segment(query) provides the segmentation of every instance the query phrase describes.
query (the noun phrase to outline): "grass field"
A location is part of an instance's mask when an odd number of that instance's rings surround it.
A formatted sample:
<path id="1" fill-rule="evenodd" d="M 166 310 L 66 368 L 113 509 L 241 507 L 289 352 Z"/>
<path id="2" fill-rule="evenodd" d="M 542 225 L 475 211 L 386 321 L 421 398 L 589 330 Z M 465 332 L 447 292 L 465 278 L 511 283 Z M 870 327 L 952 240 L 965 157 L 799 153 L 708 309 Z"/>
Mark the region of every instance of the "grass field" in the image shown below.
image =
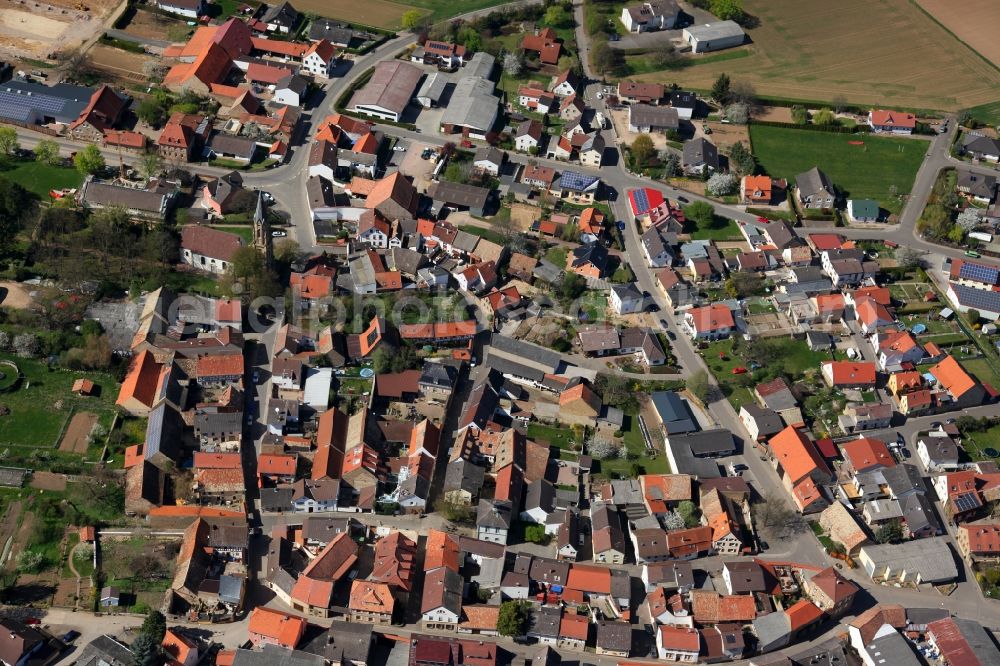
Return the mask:
<path id="1" fill-rule="evenodd" d="M 20 184 L 43 200 L 50 201 L 48 194 L 51 189 L 78 188 L 82 181 L 82 174 L 73 168 L 50 166 L 34 161 L 15 161 L 8 166 L 0 167 L 0 175 Z"/>
<path id="2" fill-rule="evenodd" d="M 926 14 L 915 9 L 909 0 L 844 0 L 835 3 L 795 0 L 745 0 L 744 9 L 759 20 L 759 27 L 750 31 L 752 56 L 642 75 L 637 78 L 707 90 L 720 73 L 728 73 L 734 80 L 752 83 L 759 94 L 789 99 L 830 101 L 838 96 L 856 104 L 874 104 L 925 109 L 955 110 L 995 101 L 1000 79 L 1000 73 Z"/>
<path id="3" fill-rule="evenodd" d="M 409 0 L 403 4 L 386 0 L 367 0 L 360 4 L 347 0 L 303 0 L 295 5 L 298 10 L 340 20 L 387 29 L 396 29 L 401 27 L 401 16 L 411 9 L 421 10 L 435 23 L 457 15 L 502 4 L 502 0 L 464 0 L 460 2 L 449 2 L 445 0 Z"/>
<path id="4" fill-rule="evenodd" d="M 793 183 L 796 175 L 816 166 L 825 172 L 845 198 L 873 198 L 891 212 L 898 212 L 902 204 L 890 195 L 890 187 L 894 185 L 898 194 L 909 194 L 928 145 L 923 141 L 867 136 L 861 137 L 850 135 L 754 125 L 749 128 L 754 155 L 768 174 L 776 178 L 786 178 Z M 853 140 L 863 140 L 865 145 L 850 145 Z"/>
<path id="5" fill-rule="evenodd" d="M 1000 126 L 1000 101 L 975 106 L 970 108 L 973 117 L 982 122 L 994 126 Z"/>
<path id="6" fill-rule="evenodd" d="M 70 417 L 71 408 L 98 414 L 102 425 L 109 427 L 112 419 L 113 405 L 118 393 L 118 385 L 110 376 L 90 372 L 86 375 L 101 387 L 100 397 L 79 397 L 71 392 L 72 383 L 78 374 L 60 370 L 49 370 L 46 364 L 37 360 L 0 356 L 15 361 L 25 378 L 19 389 L 0 395 L 0 403 L 9 409 L 10 413 L 0 418 L 0 444 L 30 447 L 55 447 L 64 425 Z M 10 371 L 5 367 L 1 369 L 5 372 Z"/>

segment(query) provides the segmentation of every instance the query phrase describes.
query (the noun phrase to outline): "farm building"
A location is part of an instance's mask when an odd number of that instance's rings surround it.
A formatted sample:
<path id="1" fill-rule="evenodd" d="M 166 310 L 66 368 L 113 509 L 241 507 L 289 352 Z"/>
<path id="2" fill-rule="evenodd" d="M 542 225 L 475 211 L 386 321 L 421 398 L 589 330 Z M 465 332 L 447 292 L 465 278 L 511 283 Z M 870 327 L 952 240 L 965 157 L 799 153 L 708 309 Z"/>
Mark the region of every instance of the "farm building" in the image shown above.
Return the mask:
<path id="1" fill-rule="evenodd" d="M 415 94 L 423 72 L 415 66 L 401 61 L 384 61 L 377 65 L 370 80 L 353 95 L 347 110 L 395 122 L 399 122 L 406 108 Z"/>
<path id="2" fill-rule="evenodd" d="M 692 47 L 692 52 L 697 53 L 719 50 L 741 45 L 745 39 L 745 34 L 741 27 L 734 21 L 719 21 L 721 22 L 688 27 L 683 30 L 683 40 Z"/>

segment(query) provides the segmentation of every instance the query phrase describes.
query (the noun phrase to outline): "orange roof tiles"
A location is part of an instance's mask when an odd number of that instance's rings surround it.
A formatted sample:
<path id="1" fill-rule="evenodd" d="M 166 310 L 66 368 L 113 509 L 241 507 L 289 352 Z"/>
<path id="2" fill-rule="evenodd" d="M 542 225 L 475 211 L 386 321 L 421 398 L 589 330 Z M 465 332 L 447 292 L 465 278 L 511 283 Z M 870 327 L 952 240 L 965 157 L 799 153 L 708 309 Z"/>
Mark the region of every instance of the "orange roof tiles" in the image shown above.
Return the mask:
<path id="1" fill-rule="evenodd" d="M 298 577 L 290 593 L 290 597 L 294 600 L 310 606 L 321 608 L 328 608 L 332 602 L 334 581 L 317 579 L 303 574 Z"/>
<path id="2" fill-rule="evenodd" d="M 885 305 L 878 303 L 872 298 L 865 298 L 855 301 L 855 307 L 858 320 L 867 326 L 871 327 L 876 325 L 880 322 L 892 323 L 894 320 L 893 316 L 888 311 Z"/>
<path id="3" fill-rule="evenodd" d="M 567 580 L 566 587 L 593 594 L 610 594 L 611 588 L 611 570 L 605 567 L 574 564 L 571 568 Z"/>
<path id="4" fill-rule="evenodd" d="M 970 553 L 977 554 L 988 554 L 993 555 L 1000 554 L 1000 525 L 996 524 L 964 524 L 959 526 L 958 530 L 966 535 Z"/>
<path id="5" fill-rule="evenodd" d="M 120 390 L 116 405 L 124 406 L 133 399 L 147 407 L 152 407 L 156 397 L 161 375 L 162 367 L 148 350 L 144 350 L 133 359 Z"/>
<path id="6" fill-rule="evenodd" d="M 244 370 L 244 358 L 242 353 L 233 353 L 231 354 L 209 354 L 199 355 L 196 362 L 196 370 L 198 378 L 213 377 L 242 377 Z"/>
<path id="7" fill-rule="evenodd" d="M 582 212 L 579 217 L 578 226 L 581 233 L 599 235 L 603 229 L 603 225 L 605 217 L 604 214 L 594 207 L 589 207 Z"/>
<path id="8" fill-rule="evenodd" d="M 124 468 L 127 469 L 139 464 L 144 461 L 143 444 L 133 445 L 126 448 L 124 460 Z"/>
<path id="9" fill-rule="evenodd" d="M 905 128 L 913 130 L 916 124 L 916 117 L 911 113 L 897 111 L 873 109 L 870 113 L 870 119 L 873 126 L 878 127 Z"/>
<path id="10" fill-rule="evenodd" d="M 812 478 L 807 476 L 799 481 L 793 486 L 791 494 L 796 505 L 801 512 L 805 512 L 807 508 L 816 502 L 824 499 L 822 493 Z"/>
<path id="11" fill-rule="evenodd" d="M 791 629 L 793 632 L 819 621 L 824 615 L 823 611 L 809 600 L 803 599 L 794 604 L 785 611 L 790 621 Z"/>
<path id="12" fill-rule="evenodd" d="M 457 573 L 459 569 L 459 551 L 458 542 L 445 532 L 431 529 L 428 533 L 425 548 L 424 572 L 430 571 L 441 567 L 445 567 Z"/>
<path id="13" fill-rule="evenodd" d="M 844 296 L 840 293 L 834 293 L 832 294 L 822 294 L 816 296 L 816 302 L 817 310 L 821 313 L 834 312 L 843 310 L 845 306 Z"/>
<path id="14" fill-rule="evenodd" d="M 589 407 L 595 411 L 600 411 L 602 404 L 601 399 L 586 384 L 581 382 L 575 386 L 562 392 L 559 397 L 559 404 L 562 408 L 567 405 L 578 401 L 582 401 Z"/>
<path id="15" fill-rule="evenodd" d="M 759 176 L 746 176 L 744 179 L 744 192 L 747 196 L 752 195 L 756 192 L 760 192 L 762 197 L 771 198 L 772 186 L 772 181 L 769 176 L 761 175 Z"/>
<path id="16" fill-rule="evenodd" d="M 198 650 L 196 643 L 172 630 L 168 629 L 165 634 L 161 644 L 161 646 L 167 658 L 167 663 L 173 666 L 183 664 L 187 661 L 192 650 L 197 654 Z"/>
<path id="17" fill-rule="evenodd" d="M 352 610 L 368 613 L 375 613 L 391 615 L 394 611 L 395 601 L 389 586 L 383 583 L 364 580 L 356 580 L 352 582 L 348 607 Z"/>
<path id="18" fill-rule="evenodd" d="M 297 456 L 293 455 L 273 454 L 260 454 L 258 458 L 257 466 L 258 470 L 258 474 L 269 474 L 294 476 L 296 471 Z"/>
<path id="19" fill-rule="evenodd" d="M 305 631 L 307 623 L 304 618 L 264 607 L 257 607 L 251 612 L 247 632 L 271 639 L 278 644 L 289 649 L 295 648 Z"/>
<path id="20" fill-rule="evenodd" d="M 707 624 L 715 624 L 727 622 L 748 622 L 756 618 L 756 604 L 752 595 L 721 595 L 713 591 L 699 590 L 692 590 L 690 594 L 692 610 L 692 614 L 696 622 Z"/>
<path id="21" fill-rule="evenodd" d="M 856 289 L 852 293 L 852 297 L 856 304 L 866 298 L 870 298 L 880 305 L 887 306 L 891 304 L 891 299 L 890 290 L 886 287 L 869 286 Z"/>
<path id="22" fill-rule="evenodd" d="M 464 629 L 471 630 L 480 630 L 495 631 L 499 616 L 500 606 L 480 605 L 463 605 L 462 610 L 462 618 L 459 626 Z"/>
<path id="23" fill-rule="evenodd" d="M 876 380 L 876 367 L 874 363 L 868 362 L 840 361 L 827 361 L 823 363 L 824 369 L 828 366 L 833 385 L 838 386 L 855 386 L 874 385 Z"/>
<path id="24" fill-rule="evenodd" d="M 773 455 L 780 464 L 786 475 L 795 483 L 817 470 L 828 476 L 830 471 L 813 444 L 798 430 L 789 426 L 770 439 L 768 443 Z"/>
<path id="25" fill-rule="evenodd" d="M 668 511 L 668 503 L 690 500 L 692 496 L 691 491 L 692 480 L 690 476 L 685 474 L 658 474 L 652 475 L 648 474 L 639 477 L 640 483 L 647 506 L 652 513 L 656 514 Z"/>
<path id="26" fill-rule="evenodd" d="M 559 630 L 559 637 L 573 640 L 586 641 L 588 637 L 589 629 L 589 620 L 587 616 L 564 613 L 561 619 Z"/>
<path id="27" fill-rule="evenodd" d="M 893 467 L 896 463 L 885 443 L 879 440 L 868 438 L 860 438 L 855 440 L 841 444 L 841 450 L 844 457 L 853 467 L 856 472 L 862 472 L 877 467 Z"/>
<path id="28" fill-rule="evenodd" d="M 300 43 L 280 40 L 273 40 L 261 37 L 251 37 L 251 42 L 254 49 L 274 54 L 289 56 L 296 58 L 301 58 L 311 49 L 308 45 Z"/>
<path id="29" fill-rule="evenodd" d="M 975 381 L 953 357 L 949 355 L 937 364 L 931 367 L 929 371 L 941 385 L 945 387 L 952 396 L 957 397 L 962 396 L 976 385 Z"/>
<path id="30" fill-rule="evenodd" d="M 687 313 L 696 331 L 700 333 L 711 332 L 726 328 L 730 329 L 734 327 L 734 319 L 731 310 L 723 304 L 714 303 L 708 306 L 689 309 Z"/>
<path id="31" fill-rule="evenodd" d="M 374 563 L 371 576 L 372 580 L 377 581 L 400 588 L 408 592 L 412 589 L 415 573 L 417 546 L 413 540 L 399 532 L 393 533 L 377 541 L 374 550 Z"/>

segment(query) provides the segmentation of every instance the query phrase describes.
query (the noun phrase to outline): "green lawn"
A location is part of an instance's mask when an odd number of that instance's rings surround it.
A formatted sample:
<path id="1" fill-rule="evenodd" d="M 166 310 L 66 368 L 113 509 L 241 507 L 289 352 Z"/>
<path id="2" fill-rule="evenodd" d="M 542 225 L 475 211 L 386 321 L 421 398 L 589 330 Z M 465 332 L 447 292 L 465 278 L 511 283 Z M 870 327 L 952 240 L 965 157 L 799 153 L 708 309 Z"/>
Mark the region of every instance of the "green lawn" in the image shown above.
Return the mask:
<path id="1" fill-rule="evenodd" d="M 503 0 L 462 0 L 462 2 L 455 2 L 447 0 L 406 0 L 405 5 L 428 10 L 432 21 L 437 22 L 449 18 L 458 14 L 462 14 L 503 4 Z"/>
<path id="2" fill-rule="evenodd" d="M 709 240 L 722 241 L 740 239 L 741 235 L 739 229 L 734 220 L 729 219 L 716 215 L 712 224 L 710 227 L 699 227 L 691 230 L 690 235 L 693 240 Z"/>
<path id="3" fill-rule="evenodd" d="M 490 229 L 472 225 L 459 225 L 458 229 L 487 240 L 504 246 L 506 243 L 505 239 L 498 233 Z"/>
<path id="4" fill-rule="evenodd" d="M 537 423 L 530 423 L 527 430 L 527 437 L 540 443 L 546 443 L 550 446 L 554 446 L 561 449 L 572 450 L 573 444 L 573 432 L 569 427 L 549 426 Z"/>
<path id="5" fill-rule="evenodd" d="M 551 248 L 545 253 L 544 258 L 557 267 L 563 270 L 566 266 L 568 250 L 563 246 L 558 246 L 558 245 Z"/>
<path id="6" fill-rule="evenodd" d="M 961 364 L 967 372 L 971 374 L 981 382 L 985 382 L 990 384 L 994 387 L 1000 387 L 1000 375 L 994 371 L 993 367 L 986 358 L 981 357 L 979 358 L 961 360 Z M 1000 436 L 1000 430 L 997 435 Z"/>
<path id="7" fill-rule="evenodd" d="M 750 134 L 754 155 L 765 171 L 773 177 L 787 179 L 793 183 L 796 175 L 817 166 L 826 173 L 843 198 L 869 198 L 877 200 L 885 209 L 895 213 L 901 209 L 901 202 L 891 195 L 891 186 L 901 195 L 909 193 L 928 146 L 927 141 L 912 139 L 897 139 L 864 135 L 830 133 L 765 126 L 751 125 Z M 863 141 L 865 145 L 851 145 L 851 141 Z"/>
<path id="8" fill-rule="evenodd" d="M 82 174 L 74 168 L 51 166 L 41 163 L 27 160 L 23 161 L 18 160 L 2 168 L 2 175 L 11 180 L 18 183 L 45 201 L 49 201 L 49 191 L 53 189 L 74 188 L 79 187 L 83 179 Z"/>
<path id="9" fill-rule="evenodd" d="M 211 225 L 211 228 L 236 235 L 243 239 L 248 245 L 252 243 L 253 239 L 253 229 L 248 226 L 231 226 Z"/>
<path id="10" fill-rule="evenodd" d="M 628 478 L 631 473 L 631 467 L 633 463 L 638 463 L 646 474 L 666 474 L 671 472 L 669 463 L 664 452 L 660 451 L 653 458 L 646 448 L 637 417 L 630 415 L 626 415 L 624 424 L 623 439 L 628 456 L 624 458 L 600 461 L 600 472 L 604 475 L 610 477 L 614 475 Z"/>
<path id="11" fill-rule="evenodd" d="M 973 117 L 977 120 L 995 127 L 1000 125 L 1000 101 L 997 101 L 977 106 L 969 109 Z"/>
<path id="12" fill-rule="evenodd" d="M 19 389 L 0 395 L 0 404 L 11 410 L 9 414 L 0 418 L 0 446 L 42 447 L 51 448 L 56 446 L 61 433 L 71 417 L 72 410 L 92 412 L 99 415 L 104 426 L 110 425 L 114 402 L 117 398 L 118 384 L 112 377 L 99 372 L 78 373 L 60 370 L 52 370 L 43 362 L 31 359 L 22 359 L 7 355 L 0 355 L 15 362 L 25 377 Z M 100 397 L 80 397 L 71 392 L 73 381 L 80 376 L 86 376 L 100 386 Z M 6 367 L 0 367 L 3 372 L 10 372 Z"/>

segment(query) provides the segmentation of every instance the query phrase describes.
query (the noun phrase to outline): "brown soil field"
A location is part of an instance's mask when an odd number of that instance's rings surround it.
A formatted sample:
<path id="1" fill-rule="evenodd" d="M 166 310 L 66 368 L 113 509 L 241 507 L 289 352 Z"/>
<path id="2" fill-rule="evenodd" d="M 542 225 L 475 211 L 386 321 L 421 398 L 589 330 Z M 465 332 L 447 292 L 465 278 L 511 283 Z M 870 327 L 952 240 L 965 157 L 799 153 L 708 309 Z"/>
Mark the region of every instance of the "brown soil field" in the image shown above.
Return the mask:
<path id="1" fill-rule="evenodd" d="M 739 142 L 743 142 L 748 148 L 750 144 L 748 127 L 712 121 L 703 123 L 708 126 L 712 133 L 706 137 L 722 151 L 728 152 L 729 147 Z"/>
<path id="2" fill-rule="evenodd" d="M 22 284 L 10 281 L 0 281 L 0 306 L 18 309 L 26 309 L 31 307 L 33 301 L 29 292 Z"/>
<path id="3" fill-rule="evenodd" d="M 166 16 L 162 14 L 136 9 L 132 19 L 122 29 L 130 34 L 151 39 L 166 40 L 172 40 L 167 31 L 172 28 L 182 28 L 190 33 L 194 29 L 188 27 L 184 21 Z"/>
<path id="4" fill-rule="evenodd" d="M 353 0 L 302 0 L 295 5 L 300 12 L 313 13 L 317 15 L 382 28 L 392 29 L 400 27 L 401 17 L 407 11 L 415 8 L 406 5 L 384 0 L 367 0 L 360 2 Z"/>
<path id="5" fill-rule="evenodd" d="M 793 122 L 790 107 L 764 107 L 760 113 L 754 114 L 754 119 L 769 122 Z"/>
<path id="6" fill-rule="evenodd" d="M 1000 43 L 997 39 L 997 28 L 1000 24 L 1000 4 L 993 0 L 917 0 L 917 4 L 969 46 L 996 65 L 1000 67 Z"/>
<path id="7" fill-rule="evenodd" d="M 841 96 L 849 103 L 907 107 L 916 109 L 955 110 L 995 101 L 1000 87 L 1000 72 L 923 12 L 915 11 L 908 0 L 842 0 L 836 3 L 795 0 L 745 0 L 744 9 L 759 21 L 759 27 L 750 30 L 752 55 L 742 58 L 702 62 L 679 71 L 656 72 L 635 77 L 640 80 L 670 83 L 708 91 L 720 73 L 727 73 L 735 81 L 745 81 L 753 85 L 759 94 L 789 99 L 828 101 Z M 997 20 L 979 22 L 995 29 Z M 964 7 L 961 15 L 969 17 Z"/>
<path id="8" fill-rule="evenodd" d="M 32 488 L 55 491 L 65 491 L 67 484 L 66 478 L 63 475 L 46 471 L 37 471 L 32 474 L 32 478 L 30 484 Z"/>
<path id="9" fill-rule="evenodd" d="M 88 53 L 87 64 L 93 68 L 106 72 L 123 80 L 137 82 L 145 82 L 149 79 L 143 71 L 143 62 L 157 59 L 156 57 L 133 53 L 97 43 Z"/>
<path id="10" fill-rule="evenodd" d="M 87 450 L 89 435 L 94 426 L 98 421 L 98 416 L 92 413 L 86 412 L 79 412 L 73 415 L 65 434 L 62 439 L 59 446 L 60 451 L 72 452 L 80 454 L 85 454 Z"/>

